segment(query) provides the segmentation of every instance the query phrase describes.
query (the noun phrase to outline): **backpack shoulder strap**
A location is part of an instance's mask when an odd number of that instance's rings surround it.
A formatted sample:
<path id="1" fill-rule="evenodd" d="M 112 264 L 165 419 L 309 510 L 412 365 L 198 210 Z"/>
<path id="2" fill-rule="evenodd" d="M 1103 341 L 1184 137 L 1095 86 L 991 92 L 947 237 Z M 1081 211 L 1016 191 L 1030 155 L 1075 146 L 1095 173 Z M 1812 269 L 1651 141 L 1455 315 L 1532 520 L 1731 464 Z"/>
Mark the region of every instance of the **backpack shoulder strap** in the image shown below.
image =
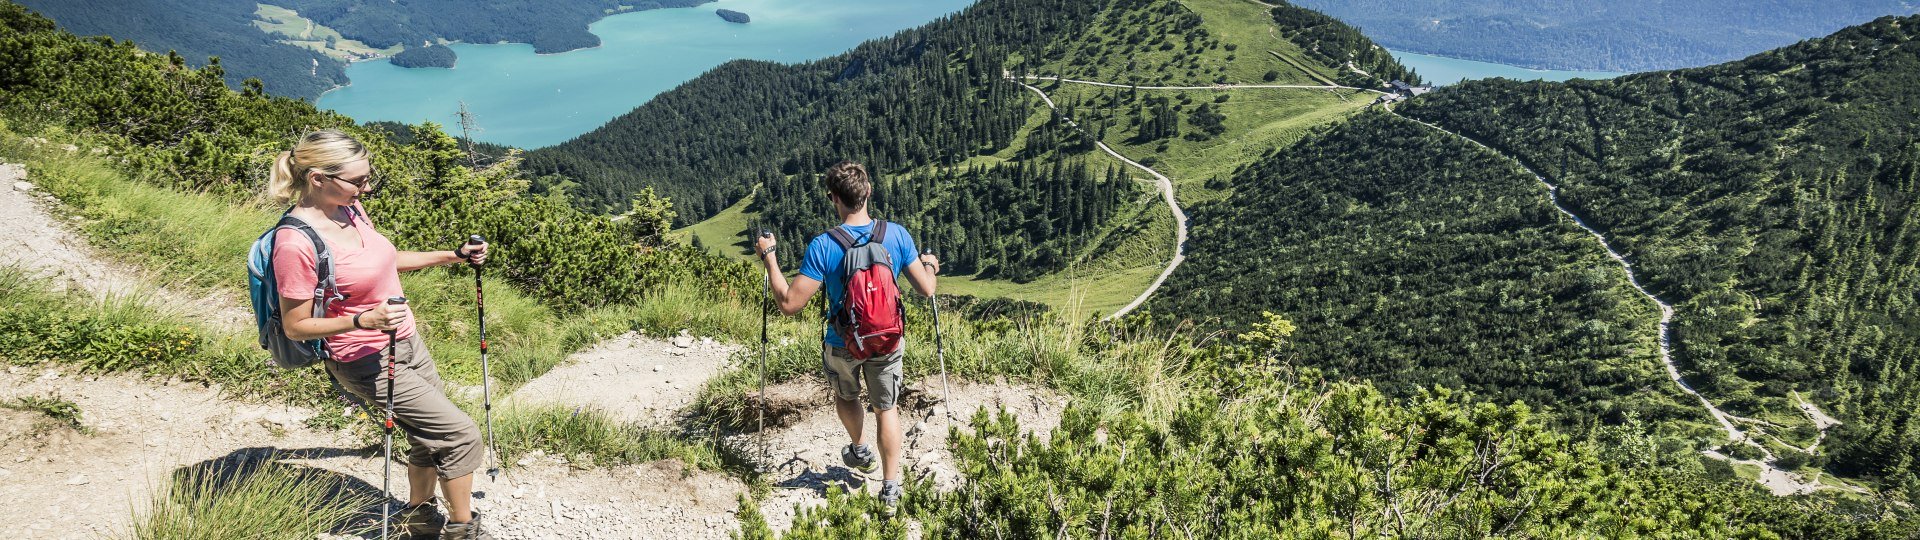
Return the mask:
<path id="1" fill-rule="evenodd" d="M 304 233 L 314 247 L 316 262 L 316 287 L 324 291 L 329 300 L 336 299 L 340 297 L 334 276 L 331 254 L 324 239 L 304 219 L 288 214 L 283 216 L 276 228 L 290 228 Z M 320 303 L 316 303 L 315 307 L 317 311 L 325 307 Z"/>
<path id="2" fill-rule="evenodd" d="M 872 232 L 868 241 L 870 243 L 883 243 L 886 233 L 888 230 L 888 221 L 879 221 Z"/>
<path id="3" fill-rule="evenodd" d="M 827 235 L 829 236 L 845 250 L 850 250 L 856 246 L 856 241 L 842 226 L 836 226 L 827 230 Z"/>

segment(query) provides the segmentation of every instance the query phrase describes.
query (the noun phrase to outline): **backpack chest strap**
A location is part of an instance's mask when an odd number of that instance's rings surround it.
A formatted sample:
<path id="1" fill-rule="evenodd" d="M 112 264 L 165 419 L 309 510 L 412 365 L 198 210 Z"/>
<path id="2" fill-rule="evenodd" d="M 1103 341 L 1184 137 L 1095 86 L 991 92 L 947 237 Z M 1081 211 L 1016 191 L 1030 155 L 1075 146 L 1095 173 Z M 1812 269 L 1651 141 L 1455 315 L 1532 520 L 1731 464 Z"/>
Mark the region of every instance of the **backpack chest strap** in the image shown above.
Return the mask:
<path id="1" fill-rule="evenodd" d="M 834 240 L 845 250 L 850 250 L 861 245 L 872 243 L 884 243 L 888 222 L 878 220 L 872 232 L 864 242 L 858 241 L 844 225 L 831 228 L 827 231 L 828 236 Z"/>

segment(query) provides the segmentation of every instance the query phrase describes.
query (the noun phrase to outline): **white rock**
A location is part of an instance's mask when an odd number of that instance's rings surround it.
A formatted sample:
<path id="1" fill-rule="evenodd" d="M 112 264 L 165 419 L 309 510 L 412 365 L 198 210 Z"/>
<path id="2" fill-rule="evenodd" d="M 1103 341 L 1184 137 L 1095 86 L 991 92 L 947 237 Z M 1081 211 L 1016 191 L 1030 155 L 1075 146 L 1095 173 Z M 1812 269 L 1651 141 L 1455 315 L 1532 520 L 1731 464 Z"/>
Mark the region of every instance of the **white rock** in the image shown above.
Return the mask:
<path id="1" fill-rule="evenodd" d="M 661 371 L 662 370 L 662 366 L 658 365 L 654 365 L 652 369 L 656 373 Z"/>
<path id="2" fill-rule="evenodd" d="M 79 474 L 74 476 L 66 481 L 66 485 L 74 486 L 83 485 L 90 483 L 88 477 L 83 474 Z"/>
<path id="3" fill-rule="evenodd" d="M 9 469 L 4 468 L 0 468 L 0 477 L 10 476 L 12 473 Z"/>
<path id="4" fill-rule="evenodd" d="M 56 370 L 48 370 L 39 378 L 42 380 L 54 380 L 60 378 L 60 373 Z"/>
<path id="5" fill-rule="evenodd" d="M 65 144 L 61 146 L 61 149 L 67 152 L 76 152 L 80 149 L 76 145 L 70 144 Z"/>
<path id="6" fill-rule="evenodd" d="M 282 411 L 269 413 L 265 415 L 260 419 L 260 423 L 263 427 L 272 428 L 277 428 L 285 430 L 291 430 L 301 425 L 302 420 L 292 413 Z"/>
<path id="7" fill-rule="evenodd" d="M 32 183 L 24 181 L 18 181 L 13 184 L 14 189 L 18 191 L 30 191 L 35 187 Z"/>
<path id="8" fill-rule="evenodd" d="M 693 340 L 690 336 L 683 334 L 672 338 L 671 342 L 675 347 L 682 348 L 688 348 L 692 346 Z"/>

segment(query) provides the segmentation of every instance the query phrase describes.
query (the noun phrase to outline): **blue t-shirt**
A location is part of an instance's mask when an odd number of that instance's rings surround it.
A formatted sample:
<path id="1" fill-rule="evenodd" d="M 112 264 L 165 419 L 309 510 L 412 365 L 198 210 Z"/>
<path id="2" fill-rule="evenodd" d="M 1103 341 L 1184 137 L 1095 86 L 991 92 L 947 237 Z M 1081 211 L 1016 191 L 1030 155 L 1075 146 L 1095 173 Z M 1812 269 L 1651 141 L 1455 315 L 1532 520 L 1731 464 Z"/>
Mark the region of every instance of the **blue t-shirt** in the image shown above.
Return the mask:
<path id="1" fill-rule="evenodd" d="M 829 302 L 829 310 L 837 310 L 844 294 L 845 277 L 842 273 L 842 261 L 846 251 L 828 234 L 823 233 L 813 238 L 809 243 L 800 267 L 800 274 L 823 283 Z M 885 237 L 882 241 L 892 259 L 896 281 L 907 265 L 917 261 L 917 248 L 911 236 L 905 228 L 897 223 L 889 223 Z M 841 225 L 855 240 L 856 244 L 867 240 L 878 220 L 862 226 Z M 844 340 L 828 325 L 824 339 L 826 344 L 836 347 L 845 347 Z"/>

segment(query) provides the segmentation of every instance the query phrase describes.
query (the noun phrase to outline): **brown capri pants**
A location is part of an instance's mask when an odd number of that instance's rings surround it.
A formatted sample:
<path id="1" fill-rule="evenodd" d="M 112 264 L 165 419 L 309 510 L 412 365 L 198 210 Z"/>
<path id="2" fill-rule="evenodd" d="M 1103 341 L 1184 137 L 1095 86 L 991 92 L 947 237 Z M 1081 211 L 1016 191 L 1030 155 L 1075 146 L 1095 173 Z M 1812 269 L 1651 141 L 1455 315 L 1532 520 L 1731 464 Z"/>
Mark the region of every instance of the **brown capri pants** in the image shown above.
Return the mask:
<path id="1" fill-rule="evenodd" d="M 867 388 L 869 410 L 875 412 L 884 411 L 894 408 L 902 391 L 904 346 L 891 354 L 862 361 L 854 359 L 845 348 L 823 344 L 822 370 L 837 399 L 848 401 L 859 400 L 862 384 Z"/>
<path id="2" fill-rule="evenodd" d="M 395 348 L 394 411 L 397 426 L 404 431 L 411 445 L 406 461 L 413 466 L 435 468 L 440 479 L 449 480 L 468 475 L 480 467 L 485 456 L 479 429 L 473 420 L 447 398 L 433 361 L 417 331 L 414 336 L 399 342 Z M 326 362 L 329 373 L 346 390 L 378 409 L 385 406 L 388 380 L 383 368 L 385 354 L 385 350 L 350 362 Z"/>

